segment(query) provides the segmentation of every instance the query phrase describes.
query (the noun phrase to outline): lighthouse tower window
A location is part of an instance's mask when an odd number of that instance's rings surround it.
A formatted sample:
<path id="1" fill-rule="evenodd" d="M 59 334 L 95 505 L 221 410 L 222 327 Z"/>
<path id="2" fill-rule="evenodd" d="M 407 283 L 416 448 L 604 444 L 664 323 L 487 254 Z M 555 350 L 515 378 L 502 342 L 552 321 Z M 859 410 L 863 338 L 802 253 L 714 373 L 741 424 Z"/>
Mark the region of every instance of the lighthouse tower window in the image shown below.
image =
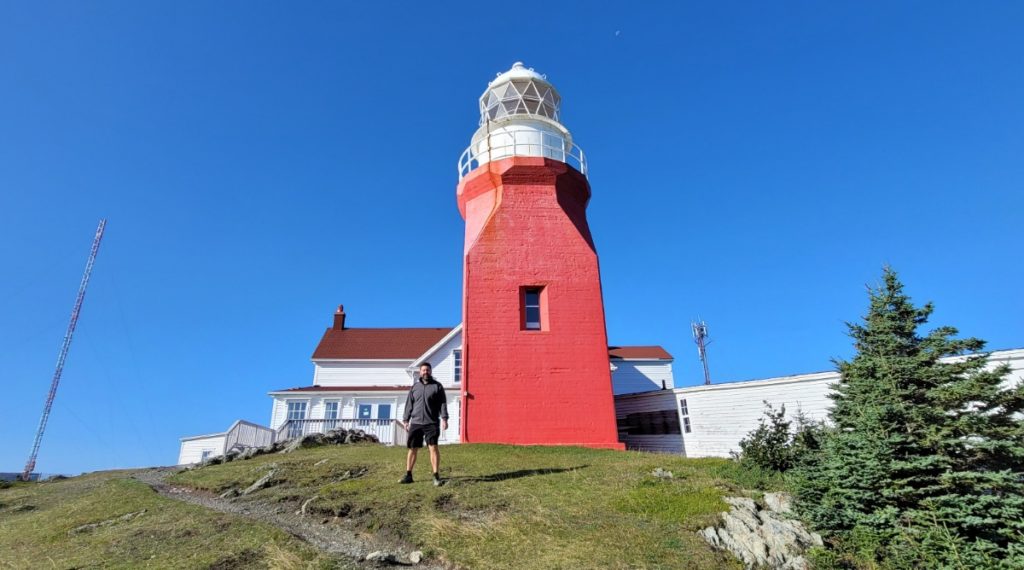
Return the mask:
<path id="1" fill-rule="evenodd" d="M 543 287 L 525 287 L 523 290 L 521 303 L 522 323 L 522 328 L 526 330 L 542 330 L 542 317 Z"/>

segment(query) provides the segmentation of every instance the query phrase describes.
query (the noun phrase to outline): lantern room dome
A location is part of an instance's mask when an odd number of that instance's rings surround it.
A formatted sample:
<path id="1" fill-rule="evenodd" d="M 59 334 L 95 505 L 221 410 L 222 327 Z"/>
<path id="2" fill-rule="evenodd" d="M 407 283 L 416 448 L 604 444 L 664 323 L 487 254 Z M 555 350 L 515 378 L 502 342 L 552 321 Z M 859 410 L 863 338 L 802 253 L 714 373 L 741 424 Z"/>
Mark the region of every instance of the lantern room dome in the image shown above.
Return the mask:
<path id="1" fill-rule="evenodd" d="M 487 89 L 480 98 L 480 126 L 490 121 L 496 121 L 518 115 L 541 117 L 555 121 L 559 120 L 560 97 L 556 89 L 547 81 L 546 76 L 524 66 L 522 62 L 515 62 L 510 70 L 498 74 L 496 78 L 489 83 Z"/>

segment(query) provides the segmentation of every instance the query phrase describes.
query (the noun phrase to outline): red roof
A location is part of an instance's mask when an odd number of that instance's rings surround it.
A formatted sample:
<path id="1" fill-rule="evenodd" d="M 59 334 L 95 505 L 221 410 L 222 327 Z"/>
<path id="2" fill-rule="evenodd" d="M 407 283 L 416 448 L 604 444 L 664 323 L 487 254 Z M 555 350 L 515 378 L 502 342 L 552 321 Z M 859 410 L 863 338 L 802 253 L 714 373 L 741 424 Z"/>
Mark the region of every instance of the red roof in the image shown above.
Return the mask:
<path id="1" fill-rule="evenodd" d="M 312 355 L 312 359 L 353 359 L 357 360 L 398 359 L 414 360 L 436 344 L 453 329 L 449 328 L 346 328 L 342 329 L 328 328 Z"/>
<path id="2" fill-rule="evenodd" d="M 613 346 L 609 347 L 609 356 L 612 358 L 627 359 L 672 359 L 672 356 L 664 349 L 660 346 L 655 345 L 651 346 Z"/>

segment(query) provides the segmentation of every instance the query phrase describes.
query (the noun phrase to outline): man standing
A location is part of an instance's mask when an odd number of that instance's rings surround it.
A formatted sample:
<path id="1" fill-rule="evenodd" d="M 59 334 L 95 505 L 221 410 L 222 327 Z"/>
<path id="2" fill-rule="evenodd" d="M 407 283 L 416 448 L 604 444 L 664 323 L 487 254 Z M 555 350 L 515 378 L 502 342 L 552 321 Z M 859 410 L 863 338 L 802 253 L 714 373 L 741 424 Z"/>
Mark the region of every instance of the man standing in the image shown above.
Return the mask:
<path id="1" fill-rule="evenodd" d="M 419 378 L 413 385 L 408 394 L 404 412 L 403 426 L 407 429 L 407 471 L 400 483 L 404 484 L 413 483 L 412 471 L 416 463 L 418 450 L 426 442 L 429 450 L 434 486 L 441 486 L 442 482 L 439 476 L 439 465 L 440 459 L 438 445 L 440 429 L 446 430 L 448 426 L 448 417 L 446 397 L 443 386 L 433 378 L 431 363 L 422 363 Z"/>

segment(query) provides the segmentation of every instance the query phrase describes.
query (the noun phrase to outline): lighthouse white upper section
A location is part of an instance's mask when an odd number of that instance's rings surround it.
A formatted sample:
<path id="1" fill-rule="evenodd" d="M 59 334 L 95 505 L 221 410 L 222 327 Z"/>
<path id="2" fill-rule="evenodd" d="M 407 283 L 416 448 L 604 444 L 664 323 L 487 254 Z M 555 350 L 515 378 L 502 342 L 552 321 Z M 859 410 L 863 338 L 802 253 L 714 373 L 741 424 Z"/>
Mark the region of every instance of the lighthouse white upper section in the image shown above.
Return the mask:
<path id="1" fill-rule="evenodd" d="M 525 68 L 521 62 L 516 62 L 511 69 L 498 75 L 496 79 L 489 83 L 488 88 L 480 98 L 480 125 L 484 125 L 489 121 L 495 121 L 518 115 L 543 117 L 558 122 L 559 116 L 560 96 L 552 85 L 547 82 L 546 78 L 533 70 Z"/>
<path id="2" fill-rule="evenodd" d="M 459 159 L 459 179 L 479 166 L 495 160 L 515 156 L 545 157 L 567 163 L 583 173 L 587 173 L 586 162 L 582 150 L 573 144 L 571 134 L 559 121 L 561 98 L 554 86 L 544 76 L 516 61 L 509 70 L 499 74 L 488 86 L 479 100 L 480 126 L 473 136 L 471 144 Z"/>

